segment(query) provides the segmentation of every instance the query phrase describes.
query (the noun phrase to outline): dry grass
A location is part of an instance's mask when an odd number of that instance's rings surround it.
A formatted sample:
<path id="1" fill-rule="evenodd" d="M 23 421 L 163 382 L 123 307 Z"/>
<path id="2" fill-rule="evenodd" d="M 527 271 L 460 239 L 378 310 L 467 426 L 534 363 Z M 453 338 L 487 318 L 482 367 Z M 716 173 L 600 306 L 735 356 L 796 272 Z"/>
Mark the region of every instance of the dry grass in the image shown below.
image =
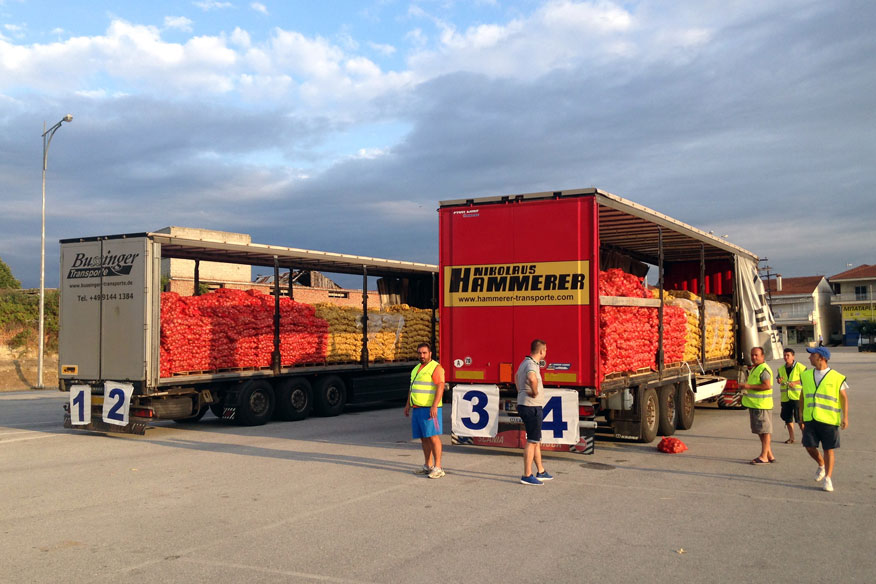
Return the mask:
<path id="1" fill-rule="evenodd" d="M 0 391 L 14 391 L 30 389 L 36 386 L 38 374 L 38 357 L 36 349 L 23 352 L 19 350 L 11 350 L 4 346 L 0 350 Z M 47 354 L 45 356 L 43 382 L 44 387 L 48 389 L 56 389 L 58 384 L 58 377 L 57 373 L 58 363 L 57 354 Z"/>

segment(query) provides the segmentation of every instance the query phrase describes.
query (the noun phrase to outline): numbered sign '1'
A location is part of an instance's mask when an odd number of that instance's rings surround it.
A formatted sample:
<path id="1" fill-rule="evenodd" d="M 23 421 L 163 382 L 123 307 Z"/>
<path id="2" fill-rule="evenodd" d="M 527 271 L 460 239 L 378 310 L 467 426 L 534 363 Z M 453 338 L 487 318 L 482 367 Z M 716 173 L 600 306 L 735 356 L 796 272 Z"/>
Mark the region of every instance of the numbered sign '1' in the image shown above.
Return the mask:
<path id="1" fill-rule="evenodd" d="M 499 389 L 497 385 L 459 385 L 454 388 L 452 404 L 452 432 L 458 436 L 481 437 L 491 437 L 496 435 L 498 431 Z"/>
<path id="2" fill-rule="evenodd" d="M 124 426 L 128 424 L 131 397 L 133 392 L 133 385 L 129 383 L 106 382 L 104 386 L 103 419 L 105 423 Z"/>
<path id="3" fill-rule="evenodd" d="M 70 404 L 69 402 L 71 425 L 86 425 L 91 423 L 91 387 L 88 385 L 72 385 L 70 389 Z"/>

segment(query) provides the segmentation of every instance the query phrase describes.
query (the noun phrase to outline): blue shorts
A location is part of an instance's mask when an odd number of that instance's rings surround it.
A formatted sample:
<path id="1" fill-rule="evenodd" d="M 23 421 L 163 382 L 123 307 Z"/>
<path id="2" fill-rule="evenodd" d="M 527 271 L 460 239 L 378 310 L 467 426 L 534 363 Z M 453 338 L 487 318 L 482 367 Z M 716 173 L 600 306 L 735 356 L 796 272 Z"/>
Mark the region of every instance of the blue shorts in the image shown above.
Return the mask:
<path id="1" fill-rule="evenodd" d="M 421 438 L 426 438 L 437 435 L 443 434 L 442 407 L 437 407 L 437 419 L 430 418 L 431 407 L 414 407 L 411 412 L 411 416 L 412 434 L 414 439 Z"/>
<path id="2" fill-rule="evenodd" d="M 532 443 L 540 443 L 542 435 L 543 406 L 529 406 L 517 405 L 517 411 L 523 423 L 526 433 L 527 442 Z"/>

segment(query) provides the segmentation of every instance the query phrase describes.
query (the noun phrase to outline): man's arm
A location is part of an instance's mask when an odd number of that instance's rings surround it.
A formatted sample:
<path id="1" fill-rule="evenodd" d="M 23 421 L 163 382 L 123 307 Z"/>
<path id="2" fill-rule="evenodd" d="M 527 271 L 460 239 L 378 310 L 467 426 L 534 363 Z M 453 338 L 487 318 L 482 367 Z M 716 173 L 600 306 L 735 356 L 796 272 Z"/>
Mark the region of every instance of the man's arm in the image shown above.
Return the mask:
<path id="1" fill-rule="evenodd" d="M 430 418 L 437 418 L 437 412 L 438 404 L 442 401 L 445 383 L 445 375 L 442 366 L 439 364 L 434 371 L 432 375 L 432 380 L 436 387 L 435 397 L 431 408 L 430 409 Z"/>
<path id="2" fill-rule="evenodd" d="M 773 386 L 771 378 L 769 378 L 765 381 L 763 381 L 758 385 L 751 385 L 746 383 L 742 384 L 742 389 L 750 389 L 762 391 L 767 390 L 772 390 Z"/>
<path id="3" fill-rule="evenodd" d="M 529 389 L 527 389 L 527 393 L 530 397 L 534 398 L 538 396 L 538 388 L 539 384 L 538 375 L 534 371 L 530 370 L 527 374 L 526 382 Z"/>
<path id="4" fill-rule="evenodd" d="M 840 389 L 840 401 L 842 412 L 841 429 L 847 429 L 848 425 L 849 404 L 846 391 L 845 389 Z"/>

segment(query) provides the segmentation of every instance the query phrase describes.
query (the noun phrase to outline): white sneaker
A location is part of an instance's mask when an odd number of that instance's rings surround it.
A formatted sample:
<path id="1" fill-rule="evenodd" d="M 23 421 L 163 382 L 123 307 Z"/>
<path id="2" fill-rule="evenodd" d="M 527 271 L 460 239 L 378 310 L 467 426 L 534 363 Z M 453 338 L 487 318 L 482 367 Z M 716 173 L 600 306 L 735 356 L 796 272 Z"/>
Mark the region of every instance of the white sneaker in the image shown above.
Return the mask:
<path id="1" fill-rule="evenodd" d="M 428 474 L 428 478 L 433 479 L 435 479 L 440 478 L 445 476 L 445 472 L 440 468 L 436 467 L 432 469 L 432 471 Z"/>
<path id="2" fill-rule="evenodd" d="M 821 465 L 820 468 L 819 466 L 815 475 L 815 481 L 818 482 L 825 478 L 825 468 Z"/>
<path id="3" fill-rule="evenodd" d="M 824 479 L 823 490 L 829 492 L 833 492 L 834 490 L 832 483 L 832 481 L 830 477 L 825 477 Z"/>

